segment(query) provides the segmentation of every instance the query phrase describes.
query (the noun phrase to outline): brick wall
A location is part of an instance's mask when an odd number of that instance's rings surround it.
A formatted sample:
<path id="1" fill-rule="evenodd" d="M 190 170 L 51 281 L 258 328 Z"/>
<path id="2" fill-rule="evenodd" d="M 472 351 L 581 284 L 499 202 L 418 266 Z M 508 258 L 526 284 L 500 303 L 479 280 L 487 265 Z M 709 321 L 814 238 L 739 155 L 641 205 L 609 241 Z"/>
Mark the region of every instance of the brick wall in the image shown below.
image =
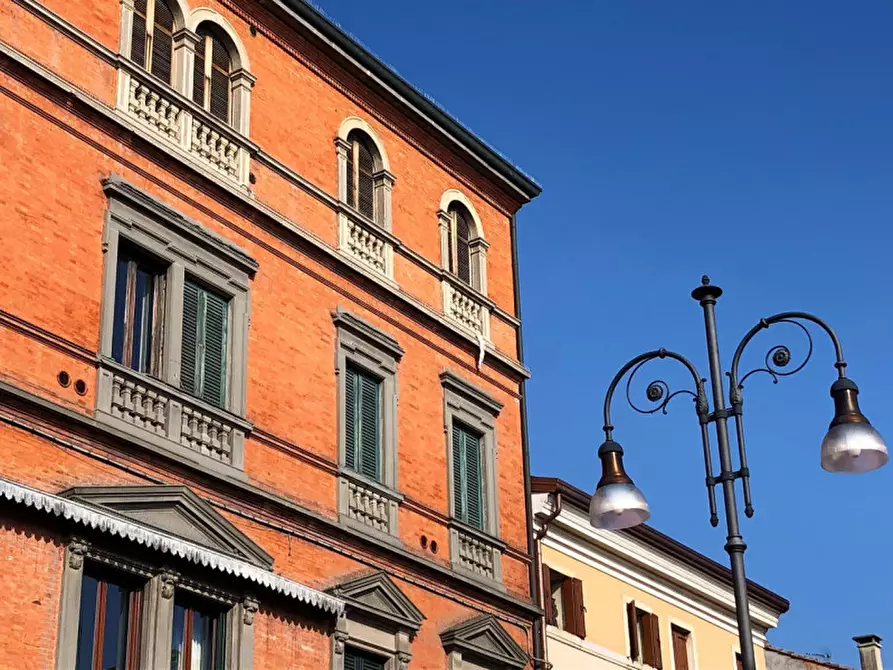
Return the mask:
<path id="1" fill-rule="evenodd" d="M 102 50 L 117 53 L 121 3 L 116 1 L 17 0 L 0 6 L 0 38 L 8 51 L 0 57 L 0 206 L 6 214 L 0 222 L 0 380 L 85 419 L 0 396 L 0 476 L 53 492 L 72 486 L 147 483 L 184 483 L 207 499 L 274 557 L 277 572 L 321 589 L 363 570 L 386 567 L 427 618 L 413 647 L 414 667 L 436 668 L 445 663 L 438 635 L 450 624 L 479 612 L 492 612 L 528 652 L 531 615 L 478 590 L 466 581 L 437 578 L 424 565 L 392 560 L 386 551 L 327 532 L 306 518 L 337 520 L 337 414 L 333 312 L 339 305 L 393 336 L 406 351 L 398 370 L 398 489 L 406 496 L 399 513 L 399 538 L 407 554 L 449 567 L 447 460 L 439 373 L 449 368 L 505 405 L 497 419 L 499 522 L 504 543 L 503 582 L 510 597 L 530 602 L 518 375 L 492 355 L 477 369 L 478 346 L 430 317 L 442 311 L 439 277 L 410 254 L 398 253 L 395 260 L 396 293 L 382 288 L 293 231 L 304 231 L 329 248 L 337 245 L 337 216 L 330 203 L 256 159 L 250 168 L 257 179 L 248 198 L 213 181 L 130 130 L 115 117 L 116 70 Z M 270 505 L 200 472 L 89 427 L 96 400 L 106 198 L 99 180 L 116 173 L 179 212 L 245 249 L 260 265 L 251 285 L 246 418 L 255 425 L 245 447 L 244 482 L 283 504 Z M 481 218 L 489 248 L 489 297 L 504 314 L 491 317 L 491 339 L 505 360 L 517 358 L 509 219 L 522 203 L 442 139 L 313 44 L 254 3 L 203 2 L 227 19 L 245 44 L 257 82 L 252 95 L 252 142 L 330 197 L 338 196 L 334 138 L 342 119 L 355 115 L 367 121 L 382 140 L 397 179 L 393 194 L 393 233 L 413 252 L 435 266 L 441 263 L 437 213 L 443 191 L 456 187 L 468 196 Z M 0 558 L 23 568 L 12 597 L 2 601 L 34 635 L 8 637 L 0 649 L 0 667 L 50 667 L 57 614 L 61 545 L 13 524 L 2 530 Z M 262 607 L 256 629 L 256 667 L 326 667 L 330 657 L 329 622 L 307 623 L 287 612 L 269 613 Z M 41 15 L 40 8 L 95 40 L 92 51 Z M 60 370 L 87 384 L 83 395 L 57 381 Z M 421 536 L 439 543 L 438 554 L 422 547 Z M 311 518 L 287 511 L 289 503 L 311 512 Z"/>

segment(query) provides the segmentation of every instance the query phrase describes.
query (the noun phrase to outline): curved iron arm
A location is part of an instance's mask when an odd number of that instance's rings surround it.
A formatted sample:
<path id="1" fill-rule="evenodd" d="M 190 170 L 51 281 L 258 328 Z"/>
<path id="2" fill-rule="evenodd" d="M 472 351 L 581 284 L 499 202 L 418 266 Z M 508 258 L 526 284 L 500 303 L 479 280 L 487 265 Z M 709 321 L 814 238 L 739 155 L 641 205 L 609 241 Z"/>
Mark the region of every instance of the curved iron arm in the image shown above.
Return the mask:
<path id="1" fill-rule="evenodd" d="M 800 321 L 806 321 L 818 325 L 830 336 L 835 349 L 836 360 L 835 364 L 840 378 L 845 378 L 846 363 L 843 357 L 842 347 L 836 333 L 824 320 L 805 312 L 783 312 L 761 320 L 743 338 L 735 351 L 729 374 L 729 389 L 731 412 L 735 425 L 745 508 L 745 515 L 749 518 L 754 515 L 751 493 L 742 418 L 743 410 L 742 390 L 744 381 L 752 374 L 759 372 L 765 372 L 772 376 L 774 382 L 778 382 L 778 377 L 792 375 L 803 369 L 810 359 L 813 351 L 813 345 L 811 333 Z M 765 357 L 765 367 L 753 369 L 739 379 L 739 363 L 744 350 L 756 334 L 776 323 L 788 323 L 798 326 L 808 338 L 809 347 L 803 361 L 791 370 L 782 373 L 778 368 L 787 366 L 791 360 L 790 350 L 785 345 L 777 345 L 770 348 Z"/>
<path id="2" fill-rule="evenodd" d="M 729 375 L 732 397 L 734 402 L 736 391 L 740 391 L 740 387 L 743 379 L 739 381 L 738 375 L 740 359 L 746 347 L 756 334 L 774 324 L 781 322 L 794 323 L 805 330 L 809 338 L 809 333 L 799 321 L 802 320 L 811 322 L 821 327 L 830 337 L 835 349 L 836 360 L 835 365 L 841 378 L 845 377 L 845 370 L 847 365 L 843 357 L 842 347 L 836 334 L 830 326 L 823 320 L 809 313 L 803 312 L 783 312 L 760 320 L 744 337 L 739 344 L 733 357 Z M 767 355 L 767 362 L 770 355 L 777 354 L 789 353 L 786 347 L 773 347 Z M 810 338 L 810 350 L 804 362 L 789 374 L 799 371 L 806 363 L 811 355 L 811 336 Z M 778 373 L 771 370 L 764 370 L 774 375 Z M 784 361 L 781 366 L 786 365 L 788 361 Z"/>
<path id="3" fill-rule="evenodd" d="M 611 422 L 611 404 L 616 387 L 628 373 L 632 372 L 627 383 L 626 393 L 629 404 L 636 411 L 646 414 L 652 414 L 662 410 L 666 414 L 666 406 L 673 397 L 682 393 L 691 394 L 695 400 L 697 416 L 699 420 L 705 466 L 711 525 L 715 527 L 719 523 L 715 494 L 716 479 L 713 474 L 713 467 L 708 430 L 709 416 L 709 405 L 705 389 L 705 381 L 691 362 L 682 355 L 663 349 L 644 353 L 632 359 L 618 371 L 608 388 L 604 404 L 604 430 L 607 442 L 613 442 L 613 426 Z M 682 390 L 671 393 L 666 382 L 659 380 L 654 381 L 649 384 L 646 391 L 648 399 L 653 402 L 662 401 L 659 405 L 649 410 L 637 407 L 630 397 L 629 390 L 632 379 L 638 370 L 650 360 L 670 358 L 682 363 L 691 374 L 695 384 L 696 392 Z"/>
<path id="4" fill-rule="evenodd" d="M 671 358 L 682 363 L 691 374 L 695 382 L 697 393 L 688 392 L 699 402 L 699 415 L 701 410 L 700 404 L 702 399 L 705 405 L 703 409 L 705 414 L 709 411 L 706 405 L 706 397 L 703 390 L 704 381 L 692 363 L 685 357 L 674 352 L 661 348 L 661 349 L 644 353 L 632 359 L 621 368 L 615 376 L 608 388 L 604 403 L 604 429 L 607 440 L 613 440 L 613 426 L 611 422 L 611 404 L 616 387 L 629 371 L 635 369 L 633 375 L 645 362 L 655 359 Z M 656 402 L 662 398 L 664 391 L 668 391 L 668 386 L 661 379 L 651 383 L 648 388 L 649 398 Z M 669 394 L 660 406 L 650 411 L 641 410 L 630 401 L 631 406 L 637 411 L 644 413 L 652 413 L 665 408 L 670 399 L 684 390 Z M 651 398 L 651 393 L 657 393 L 657 397 Z"/>

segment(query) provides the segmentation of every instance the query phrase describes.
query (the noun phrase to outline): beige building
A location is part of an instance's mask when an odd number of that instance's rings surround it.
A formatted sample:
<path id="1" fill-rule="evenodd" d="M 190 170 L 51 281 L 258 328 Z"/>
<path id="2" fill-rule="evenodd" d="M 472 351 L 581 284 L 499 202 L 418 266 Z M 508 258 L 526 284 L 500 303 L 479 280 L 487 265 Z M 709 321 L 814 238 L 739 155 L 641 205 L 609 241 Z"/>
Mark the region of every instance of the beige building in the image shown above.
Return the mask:
<path id="1" fill-rule="evenodd" d="M 595 530 L 589 523 L 588 510 L 590 495 L 558 479 L 533 477 L 532 482 L 533 511 L 543 577 L 547 659 L 555 670 L 605 670 L 653 668 L 657 670 L 736 670 L 739 648 L 735 609 L 729 569 L 647 526 L 621 531 Z M 787 599 L 751 581 L 749 588 L 757 670 L 766 670 L 766 634 L 789 607 Z"/>

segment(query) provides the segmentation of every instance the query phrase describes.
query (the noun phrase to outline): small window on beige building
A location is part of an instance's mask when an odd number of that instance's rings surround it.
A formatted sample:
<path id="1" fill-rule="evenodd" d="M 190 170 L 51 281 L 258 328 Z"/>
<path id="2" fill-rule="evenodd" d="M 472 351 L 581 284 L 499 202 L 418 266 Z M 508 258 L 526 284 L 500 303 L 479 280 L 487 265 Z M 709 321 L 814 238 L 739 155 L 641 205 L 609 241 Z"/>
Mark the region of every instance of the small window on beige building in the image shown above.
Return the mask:
<path id="1" fill-rule="evenodd" d="M 582 584 L 580 580 L 568 577 L 544 565 L 543 570 L 544 574 L 543 583 L 545 591 L 545 609 L 547 623 L 578 636 L 582 638 L 586 638 L 585 617 L 585 610 L 582 591 Z"/>
<path id="2" fill-rule="evenodd" d="M 662 660 L 659 625 L 658 617 L 637 607 L 635 601 L 629 601 L 627 605 L 627 620 L 631 660 L 649 666 L 658 670 L 662 670 Z"/>
<path id="3" fill-rule="evenodd" d="M 674 624 L 671 628 L 674 663 L 674 670 L 689 670 L 690 666 L 689 657 L 689 647 L 690 633 Z"/>

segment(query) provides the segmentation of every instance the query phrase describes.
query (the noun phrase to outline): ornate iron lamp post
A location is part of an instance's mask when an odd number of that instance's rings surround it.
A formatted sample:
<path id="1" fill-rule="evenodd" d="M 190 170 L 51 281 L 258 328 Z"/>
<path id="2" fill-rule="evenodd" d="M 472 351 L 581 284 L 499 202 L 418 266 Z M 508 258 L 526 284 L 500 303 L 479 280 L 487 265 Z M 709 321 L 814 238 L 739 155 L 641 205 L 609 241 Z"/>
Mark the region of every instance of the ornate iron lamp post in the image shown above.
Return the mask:
<path id="1" fill-rule="evenodd" d="M 722 485 L 727 531 L 725 549 L 730 556 L 743 670 L 755 670 L 752 636 L 744 563 L 745 544 L 740 533 L 734 482 L 741 480 L 746 517 L 751 517 L 753 512 L 742 422 L 743 382 L 758 371 L 769 374 L 774 380 L 800 372 L 812 355 L 813 344 L 810 332 L 804 323 L 814 324 L 829 334 L 835 349 L 838 378 L 830 388 L 836 412 L 821 446 L 821 466 L 831 472 L 866 472 L 883 466 L 888 461 L 888 450 L 882 438 L 859 409 L 857 400 L 858 388 L 845 374 L 846 365 L 836 333 L 822 320 L 805 312 L 784 312 L 762 320 L 747 333 L 736 348 L 728 374 L 730 403 L 727 407 L 724 393 L 714 305 L 723 292 L 704 276 L 701 284 L 691 295 L 703 307 L 712 396 L 712 412 L 706 391 L 706 381 L 688 359 L 674 352 L 662 349 L 641 354 L 622 367 L 609 386 L 604 403 L 604 423 L 605 441 L 597 451 L 602 464 L 602 475 L 590 505 L 590 519 L 593 526 L 608 529 L 620 529 L 644 523 L 651 515 L 645 498 L 626 473 L 622 464 L 623 449 L 614 439 L 610 412 L 613 395 L 619 383 L 628 375 L 626 387 L 627 400 L 636 411 L 647 414 L 665 411 L 670 400 L 681 393 L 694 397 L 703 446 L 711 526 L 718 526 L 715 486 Z M 773 346 L 765 356 L 765 365 L 739 376 L 739 363 L 744 349 L 757 333 L 777 323 L 794 324 L 805 333 L 810 346 L 803 362 L 789 370 L 785 370 L 791 363 L 791 352 L 785 345 Z M 635 374 L 649 360 L 665 358 L 678 360 L 692 375 L 696 389 L 671 392 L 666 382 L 657 379 L 648 385 L 646 394 L 653 407 L 646 409 L 637 406 L 630 396 L 630 385 Z M 734 419 L 740 467 L 733 469 L 728 426 L 728 418 Z M 709 433 L 709 424 L 714 424 L 721 472 L 714 474 Z"/>

